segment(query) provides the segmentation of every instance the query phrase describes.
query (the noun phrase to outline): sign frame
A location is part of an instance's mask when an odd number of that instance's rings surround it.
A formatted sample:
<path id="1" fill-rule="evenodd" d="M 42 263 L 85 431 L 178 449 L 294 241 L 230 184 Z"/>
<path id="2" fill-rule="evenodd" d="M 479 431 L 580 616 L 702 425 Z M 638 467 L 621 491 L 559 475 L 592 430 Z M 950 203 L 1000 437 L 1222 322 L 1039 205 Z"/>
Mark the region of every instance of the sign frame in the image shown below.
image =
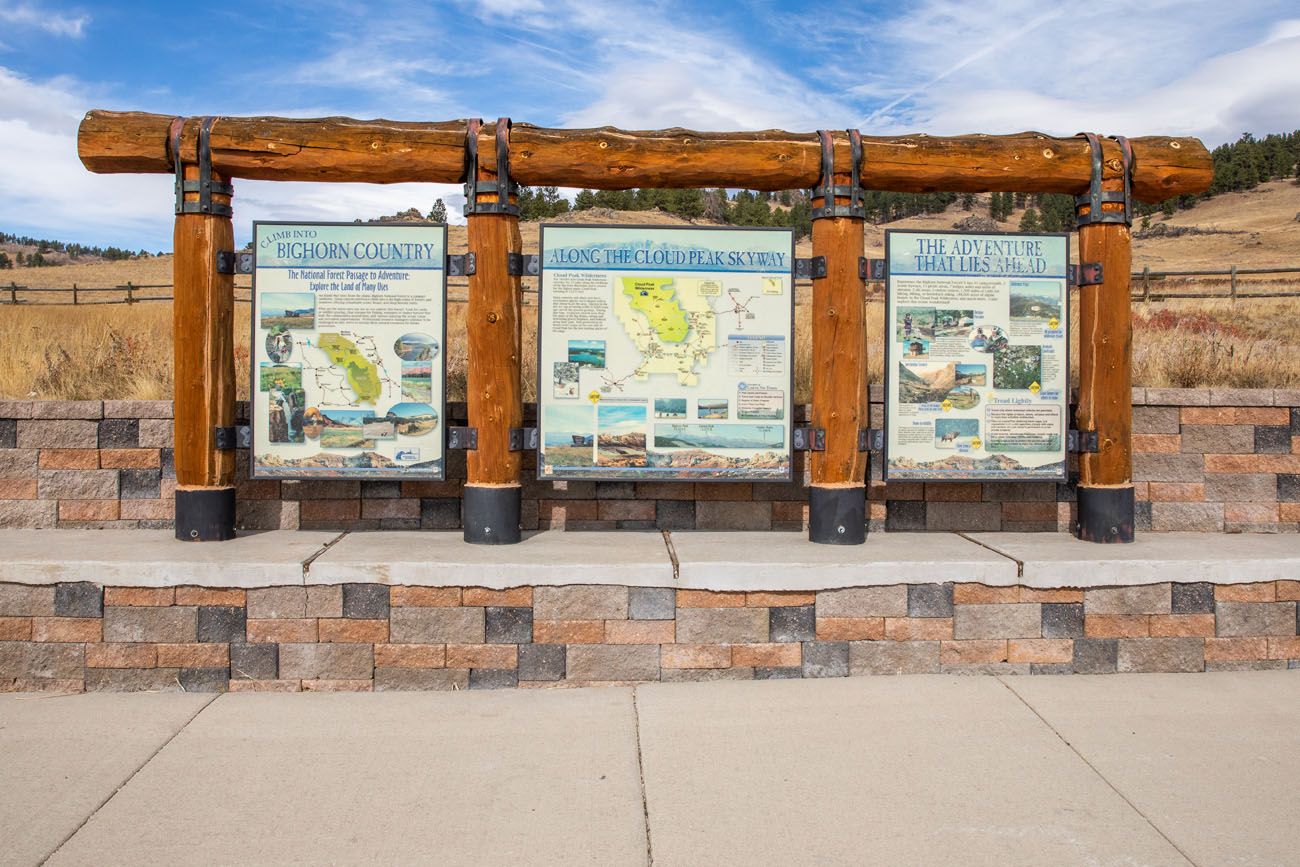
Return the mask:
<path id="1" fill-rule="evenodd" d="M 1047 232 L 1025 233 L 1010 231 L 991 231 L 979 232 L 952 230 L 887 229 L 885 233 L 884 346 L 884 421 L 881 460 L 882 481 L 913 482 L 932 484 L 1003 482 L 1060 484 L 1068 482 L 1070 477 L 1069 431 L 1072 427 L 1072 396 L 1070 353 L 1072 319 L 1070 313 L 1072 287 L 1068 276 L 1071 268 L 1071 232 Z M 896 234 L 916 235 L 981 236 L 1032 238 L 1064 238 L 1065 252 L 1061 317 L 1064 334 L 1064 396 L 1062 441 L 1063 451 L 1062 469 L 1058 475 L 1039 475 L 1031 477 L 976 475 L 957 477 L 936 477 L 900 476 L 890 473 L 890 453 L 891 400 L 896 372 L 894 368 L 893 324 L 890 319 L 893 303 L 892 293 L 893 285 L 889 269 L 892 237 Z"/>
<path id="2" fill-rule="evenodd" d="M 387 223 L 364 223 L 333 221 L 255 220 L 252 224 L 251 242 L 253 247 L 250 302 L 249 405 L 250 441 L 248 468 L 250 480 L 305 481 L 444 481 L 447 477 L 447 337 L 448 299 L 447 286 L 448 224 L 424 220 Z M 353 468 L 346 475 L 330 476 L 319 474 L 276 474 L 258 473 L 256 454 L 258 371 L 257 337 L 259 317 L 257 277 L 258 273 L 257 231 L 259 226 L 342 227 L 361 230 L 401 227 L 440 228 L 442 237 L 442 259 L 439 263 L 440 278 L 436 287 L 441 296 L 434 299 L 434 307 L 441 310 L 441 326 L 438 367 L 430 374 L 440 376 L 439 429 L 432 432 L 442 447 L 438 472 L 400 468 L 395 472 L 379 473 L 373 469 Z"/>
<path id="3" fill-rule="evenodd" d="M 595 224 L 550 223 L 544 222 L 539 225 L 538 251 L 539 269 L 537 277 L 538 330 L 536 353 L 536 392 L 538 441 L 535 451 L 536 477 L 538 481 L 570 481 L 681 482 L 699 484 L 715 484 L 768 482 L 776 484 L 792 483 L 798 480 L 794 464 L 796 453 L 793 445 L 794 413 L 797 405 L 795 399 L 795 368 L 796 296 L 795 257 L 798 240 L 793 227 L 765 226 L 729 226 L 662 225 L 635 223 Z M 666 477 L 660 478 L 621 476 L 617 468 L 606 468 L 605 472 L 543 474 L 543 455 L 545 444 L 543 423 L 543 369 L 542 314 L 544 303 L 546 232 L 547 228 L 562 229 L 674 230 L 691 232 L 736 231 L 751 232 L 784 232 L 790 234 L 789 263 L 789 325 L 786 337 L 789 353 L 788 388 L 789 412 L 783 422 L 787 430 L 785 448 L 790 457 L 788 473 L 783 477 L 771 476 L 742 476 L 687 478 Z"/>

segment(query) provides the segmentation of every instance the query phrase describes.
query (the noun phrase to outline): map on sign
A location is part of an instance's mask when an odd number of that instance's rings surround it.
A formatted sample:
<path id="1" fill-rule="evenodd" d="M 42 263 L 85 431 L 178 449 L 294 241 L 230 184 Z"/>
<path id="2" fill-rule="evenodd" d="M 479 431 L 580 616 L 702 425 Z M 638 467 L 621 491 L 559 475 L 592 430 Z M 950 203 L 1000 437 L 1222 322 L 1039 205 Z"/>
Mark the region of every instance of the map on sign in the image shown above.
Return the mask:
<path id="1" fill-rule="evenodd" d="M 788 479 L 791 473 L 790 425 L 792 401 L 792 234 L 787 230 L 724 230 L 687 228 L 543 226 L 539 336 L 540 474 L 541 478 Z"/>
<path id="2" fill-rule="evenodd" d="M 387 395 L 391 397 L 400 387 L 400 375 L 396 383 L 388 373 L 374 335 L 355 335 L 349 333 L 321 333 L 314 342 L 309 338 L 304 341 L 304 349 L 317 349 L 328 362 L 322 366 L 312 366 L 311 353 L 305 352 L 304 369 L 311 372 L 322 393 L 322 401 L 334 404 L 358 406 L 363 404 L 372 405 Z"/>
<path id="3" fill-rule="evenodd" d="M 250 402 L 253 440 L 251 473 L 254 478 L 443 478 L 445 254 L 446 226 L 427 224 L 374 225 L 254 223 L 254 305 L 252 354 L 256 373 Z"/>
<path id="4" fill-rule="evenodd" d="M 1042 235 L 891 230 L 885 232 L 888 269 L 886 300 L 886 479 L 942 480 L 993 479 L 1062 481 L 1066 476 L 1066 423 L 1068 404 L 1068 235 Z"/>
<path id="5" fill-rule="evenodd" d="M 621 277 L 621 291 L 615 295 L 614 311 L 616 316 L 640 354 L 638 365 L 628 375 L 640 381 L 655 373 L 674 374 L 681 385 L 694 386 L 698 383 L 698 372 L 717 348 L 715 314 L 706 297 L 700 294 L 696 280 L 676 280 L 671 277 Z M 605 379 L 611 385 L 623 381 L 610 373 Z"/>

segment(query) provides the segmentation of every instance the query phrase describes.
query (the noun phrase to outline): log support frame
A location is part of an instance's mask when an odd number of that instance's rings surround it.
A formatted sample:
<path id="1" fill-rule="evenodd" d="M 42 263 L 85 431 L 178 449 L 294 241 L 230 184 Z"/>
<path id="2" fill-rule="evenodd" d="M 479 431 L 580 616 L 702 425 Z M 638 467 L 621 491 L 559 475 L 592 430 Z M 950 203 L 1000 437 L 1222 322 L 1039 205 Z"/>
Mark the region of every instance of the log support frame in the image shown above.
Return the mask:
<path id="1" fill-rule="evenodd" d="M 1079 454 L 1076 536 L 1082 540 L 1103 543 L 1127 543 L 1135 540 L 1135 492 L 1132 477 L 1131 330 L 1130 295 L 1133 152 L 1125 138 L 1113 139 L 1119 154 L 1109 161 L 1104 159 L 1103 144 L 1095 134 L 1084 133 L 1092 156 L 1093 175 L 1088 192 L 1076 198 L 1080 260 L 1101 265 L 1101 281 L 1079 287 L 1080 376 L 1076 423 L 1079 432 L 1097 436 L 1097 451 Z M 1104 177 L 1108 166 L 1113 177 Z"/>
<path id="2" fill-rule="evenodd" d="M 1213 179 L 1212 159 L 1195 138 L 1159 136 L 1102 142 L 1092 135 L 1062 139 L 1035 132 L 1007 135 L 861 137 L 856 130 L 840 133 L 645 131 L 548 129 L 522 124 L 513 130 L 504 117 L 489 131 L 478 121 L 409 122 L 339 118 L 175 118 L 151 113 L 88 111 L 78 131 L 78 156 L 96 173 L 176 173 L 175 304 L 176 534 L 183 539 L 224 539 L 235 534 L 234 453 L 217 446 L 215 431 L 234 425 L 233 276 L 215 265 L 219 254 L 232 250 L 231 178 L 388 183 L 417 181 L 467 184 L 469 279 L 467 406 L 479 446 L 468 454 L 464 504 L 467 541 L 504 543 L 519 539 L 520 456 L 510 436 L 522 426 L 520 299 L 521 244 L 514 195 L 517 184 L 583 186 L 599 189 L 739 187 L 771 191 L 814 185 L 813 249 L 827 270 L 813 274 L 813 428 L 825 431 L 825 449 L 809 453 L 811 539 L 830 543 L 864 542 L 867 454 L 861 439 L 867 417 L 865 313 L 864 270 L 860 188 L 910 192 L 1006 192 L 1078 194 L 1080 260 L 1103 265 L 1105 280 L 1080 289 L 1081 372 L 1076 427 L 1098 440 L 1098 451 L 1080 456 L 1078 535 L 1098 541 L 1132 541 L 1133 514 L 1129 291 L 1131 203 L 1204 192 Z M 477 155 L 495 146 L 495 165 L 480 164 Z"/>
<path id="3" fill-rule="evenodd" d="M 808 452 L 810 470 L 808 538 L 814 543 L 849 545 L 865 543 L 867 530 L 865 481 L 868 453 L 860 449 L 860 430 L 867 426 L 868 412 L 866 370 L 865 283 L 859 273 L 859 263 L 865 254 L 864 212 L 860 204 L 861 137 L 855 128 L 838 140 L 829 131 L 818 131 L 822 149 L 822 178 L 811 192 L 813 209 L 812 244 L 814 257 L 825 257 L 825 276 L 813 279 L 812 308 L 812 356 L 820 361 L 812 367 L 812 428 L 825 431 L 824 449 Z M 835 146 L 847 146 L 852 155 L 850 172 L 835 172 Z"/>

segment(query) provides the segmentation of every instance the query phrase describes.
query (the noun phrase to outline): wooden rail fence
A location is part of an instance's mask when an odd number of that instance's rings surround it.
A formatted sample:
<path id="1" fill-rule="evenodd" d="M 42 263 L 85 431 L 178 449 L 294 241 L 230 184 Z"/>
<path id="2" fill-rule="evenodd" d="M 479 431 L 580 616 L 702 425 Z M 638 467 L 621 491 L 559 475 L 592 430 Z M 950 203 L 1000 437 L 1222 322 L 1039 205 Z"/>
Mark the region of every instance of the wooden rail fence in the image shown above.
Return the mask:
<path id="1" fill-rule="evenodd" d="M 1240 268 L 1234 265 L 1227 269 L 1213 270 L 1159 270 L 1146 267 L 1131 274 L 1131 300 L 1145 302 L 1190 299 L 1219 299 L 1235 301 L 1253 299 L 1300 298 L 1300 267 L 1260 268 Z M 172 293 L 157 294 L 159 290 L 173 290 L 172 284 L 135 284 L 130 282 L 107 287 L 90 287 L 74 284 L 70 287 L 31 287 L 10 282 L 7 286 L 0 286 L 0 305 L 51 306 L 80 306 L 174 300 Z M 453 278 L 449 280 L 448 301 L 465 303 L 468 299 L 465 280 Z M 71 294 L 71 301 L 21 297 L 24 293 L 42 295 L 46 293 Z M 246 286 L 236 286 L 234 300 L 243 303 L 251 303 L 251 290 Z M 1222 285 L 1227 291 L 1194 291 L 1184 288 L 1185 286 Z M 1294 280 L 1257 280 L 1253 277 L 1296 275 Z M 525 285 L 521 292 L 526 296 L 536 296 L 536 288 Z M 811 281 L 798 280 L 798 286 L 811 286 Z M 114 293 L 120 297 L 102 298 L 103 293 Z M 880 300 L 869 290 L 868 300 Z"/>

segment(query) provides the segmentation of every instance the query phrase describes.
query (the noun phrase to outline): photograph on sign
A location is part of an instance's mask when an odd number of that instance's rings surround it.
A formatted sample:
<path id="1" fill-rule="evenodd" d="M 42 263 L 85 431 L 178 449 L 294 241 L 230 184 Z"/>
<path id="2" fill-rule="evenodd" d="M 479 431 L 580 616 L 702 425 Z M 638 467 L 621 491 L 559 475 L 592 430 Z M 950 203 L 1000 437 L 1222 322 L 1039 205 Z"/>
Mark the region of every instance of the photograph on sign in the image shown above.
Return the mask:
<path id="1" fill-rule="evenodd" d="M 886 442 L 884 478 L 900 480 L 1065 480 L 1069 379 L 1069 295 L 1068 291 L 1069 235 L 886 231 Z"/>
<path id="2" fill-rule="evenodd" d="M 252 446 L 250 466 L 252 478 L 309 479 L 442 479 L 444 474 L 446 227 L 435 223 L 353 224 L 254 222 L 251 410 Z"/>
<path id="3" fill-rule="evenodd" d="M 541 288 L 539 302 L 539 477 L 545 479 L 647 479 L 707 481 L 792 479 L 793 339 L 793 231 L 786 229 L 745 229 L 543 225 L 541 232 Z"/>

